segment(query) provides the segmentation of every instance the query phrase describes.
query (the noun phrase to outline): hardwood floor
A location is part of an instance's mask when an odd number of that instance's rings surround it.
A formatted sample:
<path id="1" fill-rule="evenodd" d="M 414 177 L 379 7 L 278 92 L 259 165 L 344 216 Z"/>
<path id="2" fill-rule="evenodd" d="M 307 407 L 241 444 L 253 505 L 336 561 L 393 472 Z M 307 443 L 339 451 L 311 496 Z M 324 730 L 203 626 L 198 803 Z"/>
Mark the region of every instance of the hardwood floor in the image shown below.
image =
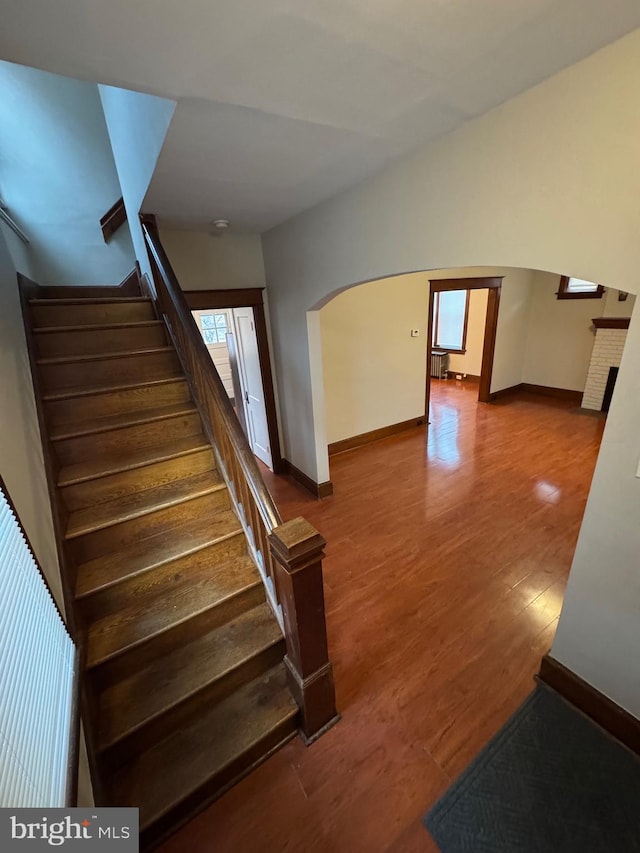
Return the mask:
<path id="1" fill-rule="evenodd" d="M 604 424 L 602 418 L 579 413 L 562 401 L 521 394 L 490 405 L 477 404 L 477 386 L 451 382 L 433 382 L 431 428 L 422 427 L 331 458 L 335 496 L 318 503 L 288 481 L 272 476 L 267 480 L 286 519 L 302 513 L 328 540 L 325 581 L 329 642 L 342 721 L 309 749 L 297 738 L 163 845 L 163 853 L 314 851 L 393 851 L 399 853 L 436 850 L 419 819 L 533 688 L 533 676 L 552 641 Z"/>

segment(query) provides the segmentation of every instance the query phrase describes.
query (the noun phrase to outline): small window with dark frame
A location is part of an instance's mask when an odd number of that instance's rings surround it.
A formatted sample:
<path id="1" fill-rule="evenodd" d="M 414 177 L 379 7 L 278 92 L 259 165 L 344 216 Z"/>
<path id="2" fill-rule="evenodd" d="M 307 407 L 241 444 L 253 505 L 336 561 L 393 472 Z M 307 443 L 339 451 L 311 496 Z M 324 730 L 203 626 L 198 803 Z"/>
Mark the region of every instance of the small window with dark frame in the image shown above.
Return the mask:
<path id="1" fill-rule="evenodd" d="M 434 310 L 432 343 L 433 347 L 444 351 L 462 353 L 466 352 L 466 341 L 469 305 L 469 290 L 448 290 L 436 292 L 434 296 Z"/>
<path id="2" fill-rule="evenodd" d="M 577 278 L 565 276 L 561 276 L 559 289 L 557 295 L 557 299 L 578 299 L 601 298 L 604 292 L 604 286 L 595 283 Z"/>

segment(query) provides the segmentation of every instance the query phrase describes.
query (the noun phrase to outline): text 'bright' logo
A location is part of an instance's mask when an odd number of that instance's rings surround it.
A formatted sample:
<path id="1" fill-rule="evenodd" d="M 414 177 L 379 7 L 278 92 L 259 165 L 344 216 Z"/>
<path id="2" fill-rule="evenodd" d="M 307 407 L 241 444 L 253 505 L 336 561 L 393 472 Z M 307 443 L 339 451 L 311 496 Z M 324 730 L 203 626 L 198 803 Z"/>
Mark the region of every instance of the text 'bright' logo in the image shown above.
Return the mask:
<path id="1" fill-rule="evenodd" d="M 19 821 L 14 814 L 10 818 L 12 840 L 38 840 L 45 841 L 52 846 L 62 846 L 66 841 L 89 840 L 94 838 L 105 839 L 129 839 L 131 831 L 129 826 L 97 826 L 86 818 L 80 822 L 73 821 L 68 815 L 59 821 L 51 821 L 46 817 L 42 817 L 40 821 L 27 823 Z"/>

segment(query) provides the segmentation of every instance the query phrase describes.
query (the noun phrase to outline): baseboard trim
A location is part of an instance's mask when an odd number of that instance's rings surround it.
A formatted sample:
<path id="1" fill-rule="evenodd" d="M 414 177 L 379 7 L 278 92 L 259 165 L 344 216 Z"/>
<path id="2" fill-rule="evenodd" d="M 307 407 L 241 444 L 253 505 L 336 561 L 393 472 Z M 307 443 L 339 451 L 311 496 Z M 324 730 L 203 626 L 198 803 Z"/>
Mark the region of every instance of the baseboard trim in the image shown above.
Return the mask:
<path id="1" fill-rule="evenodd" d="M 537 679 L 553 689 L 566 700 L 635 753 L 640 755 L 640 721 L 555 659 L 548 654 L 543 657 Z"/>
<path id="2" fill-rule="evenodd" d="M 522 383 L 520 390 L 533 394 L 567 400 L 579 405 L 582 400 L 583 392 L 567 389 L 558 388 L 527 383 Z"/>
<path id="3" fill-rule="evenodd" d="M 492 401 L 521 392 L 558 399 L 562 399 L 579 406 L 582 400 L 583 393 L 579 391 L 552 387 L 523 382 L 495 392 L 491 392 L 490 399 Z"/>
<path id="4" fill-rule="evenodd" d="M 522 383 L 508 387 L 497 391 L 490 394 L 490 400 L 493 401 L 506 397 L 510 396 L 517 393 L 522 390 Z"/>
<path id="5" fill-rule="evenodd" d="M 299 469 L 288 460 L 283 458 L 282 461 L 282 473 L 289 476 L 294 480 L 315 498 L 322 499 L 333 495 L 333 485 L 330 480 L 319 484 Z"/>
<path id="6" fill-rule="evenodd" d="M 373 442 L 399 433 L 417 426 L 424 425 L 424 417 L 420 417 L 401 422 L 377 429 L 329 444 L 328 449 L 329 456 L 333 456 L 340 453 L 360 447 Z"/>
<path id="7" fill-rule="evenodd" d="M 466 375 L 461 374 L 460 371 L 454 371 L 448 370 L 447 375 L 449 380 L 453 380 L 479 384 L 482 376 L 467 373 Z M 456 375 L 462 375 L 462 380 L 456 380 Z"/>

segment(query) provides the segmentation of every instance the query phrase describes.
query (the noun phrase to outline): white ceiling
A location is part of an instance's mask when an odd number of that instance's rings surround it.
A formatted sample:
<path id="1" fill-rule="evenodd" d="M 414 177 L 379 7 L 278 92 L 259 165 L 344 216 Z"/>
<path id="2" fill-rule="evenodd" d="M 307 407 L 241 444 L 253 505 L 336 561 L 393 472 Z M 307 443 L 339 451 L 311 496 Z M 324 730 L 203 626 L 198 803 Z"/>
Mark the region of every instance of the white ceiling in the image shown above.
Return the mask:
<path id="1" fill-rule="evenodd" d="M 0 58 L 76 77 L 175 98 L 179 102 L 146 201 L 146 208 L 184 227 L 198 227 L 216 218 L 228 218 L 238 227 L 264 230 L 366 177 L 396 157 L 447 132 L 640 26 L 639 0 L 225 0 L 54 0 L 0 0 Z"/>

